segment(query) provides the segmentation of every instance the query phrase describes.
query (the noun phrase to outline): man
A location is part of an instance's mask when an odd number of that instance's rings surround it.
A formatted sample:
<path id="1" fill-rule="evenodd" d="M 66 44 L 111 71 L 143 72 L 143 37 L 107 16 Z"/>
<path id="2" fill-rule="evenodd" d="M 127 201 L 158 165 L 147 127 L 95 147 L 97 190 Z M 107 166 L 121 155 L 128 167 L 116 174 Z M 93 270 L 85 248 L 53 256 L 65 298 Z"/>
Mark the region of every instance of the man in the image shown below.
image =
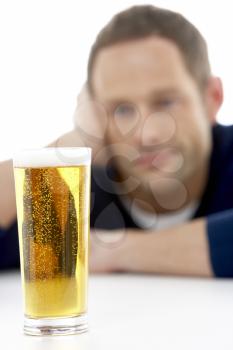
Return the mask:
<path id="1" fill-rule="evenodd" d="M 206 45 L 204 40 L 196 28 L 179 14 L 150 6 L 136 6 L 116 15 L 98 35 L 90 53 L 87 84 L 90 99 L 102 112 L 98 115 L 104 138 L 104 146 L 95 153 L 94 163 L 98 163 L 104 152 L 106 166 L 93 167 L 91 225 L 93 229 L 90 267 L 92 271 L 101 272 L 122 271 L 187 275 L 233 277 L 233 190 L 232 178 L 233 172 L 233 159 L 231 152 L 233 141 L 233 128 L 216 125 L 216 115 L 222 103 L 223 96 L 221 82 L 211 74 Z M 17 235 L 15 222 L 4 237 L 6 242 Z"/>

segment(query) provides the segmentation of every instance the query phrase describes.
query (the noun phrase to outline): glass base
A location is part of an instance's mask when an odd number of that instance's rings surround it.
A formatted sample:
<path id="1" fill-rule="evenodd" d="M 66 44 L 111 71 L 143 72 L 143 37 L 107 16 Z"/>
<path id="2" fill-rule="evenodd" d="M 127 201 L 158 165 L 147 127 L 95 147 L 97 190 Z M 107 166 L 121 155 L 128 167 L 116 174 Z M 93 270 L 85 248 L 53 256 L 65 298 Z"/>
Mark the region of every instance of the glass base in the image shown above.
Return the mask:
<path id="1" fill-rule="evenodd" d="M 85 332 L 88 330 L 87 315 L 83 314 L 78 316 L 73 317 L 59 318 L 31 318 L 27 316 L 24 316 L 24 333 L 28 335 L 43 336 L 67 335 L 71 335 Z"/>

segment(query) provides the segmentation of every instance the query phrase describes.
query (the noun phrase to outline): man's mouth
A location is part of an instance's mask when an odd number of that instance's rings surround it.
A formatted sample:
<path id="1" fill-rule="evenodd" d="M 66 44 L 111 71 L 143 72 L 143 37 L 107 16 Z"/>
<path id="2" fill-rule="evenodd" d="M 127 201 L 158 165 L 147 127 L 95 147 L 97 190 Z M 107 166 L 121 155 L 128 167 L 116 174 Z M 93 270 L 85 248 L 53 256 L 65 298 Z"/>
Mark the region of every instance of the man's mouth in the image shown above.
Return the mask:
<path id="1" fill-rule="evenodd" d="M 159 170 L 163 170 L 172 159 L 177 155 L 177 151 L 173 148 L 165 148 L 163 149 L 151 152 L 147 152 L 141 153 L 141 154 L 134 162 L 135 165 L 138 166 L 145 168 L 156 168 Z"/>

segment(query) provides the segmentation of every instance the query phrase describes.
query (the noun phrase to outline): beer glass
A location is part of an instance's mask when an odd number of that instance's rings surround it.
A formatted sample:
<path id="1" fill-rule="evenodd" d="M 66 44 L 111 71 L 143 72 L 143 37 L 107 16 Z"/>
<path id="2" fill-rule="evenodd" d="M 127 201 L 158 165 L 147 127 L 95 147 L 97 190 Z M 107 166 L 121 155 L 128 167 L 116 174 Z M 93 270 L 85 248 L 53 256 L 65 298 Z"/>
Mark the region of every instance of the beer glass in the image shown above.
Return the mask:
<path id="1" fill-rule="evenodd" d="M 73 148 L 46 148 L 38 150 L 29 150 L 23 151 L 16 155 L 13 160 L 15 181 L 21 271 L 24 301 L 24 333 L 34 335 L 44 335 L 73 334 L 87 331 L 87 298 L 88 264 L 89 227 L 90 205 L 90 175 L 91 149 L 83 147 Z"/>

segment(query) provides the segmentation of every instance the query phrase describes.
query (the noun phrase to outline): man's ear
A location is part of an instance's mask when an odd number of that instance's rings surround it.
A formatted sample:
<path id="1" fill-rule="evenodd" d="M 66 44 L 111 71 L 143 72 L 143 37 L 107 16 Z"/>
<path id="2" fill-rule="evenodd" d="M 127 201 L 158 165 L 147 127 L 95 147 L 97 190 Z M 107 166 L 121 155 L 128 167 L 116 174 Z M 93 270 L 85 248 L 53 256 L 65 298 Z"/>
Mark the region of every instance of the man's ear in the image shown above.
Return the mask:
<path id="1" fill-rule="evenodd" d="M 217 114 L 223 102 L 223 88 L 221 79 L 218 77 L 211 76 L 208 81 L 206 89 L 206 100 L 207 112 L 210 123 L 213 125 L 216 123 Z"/>

